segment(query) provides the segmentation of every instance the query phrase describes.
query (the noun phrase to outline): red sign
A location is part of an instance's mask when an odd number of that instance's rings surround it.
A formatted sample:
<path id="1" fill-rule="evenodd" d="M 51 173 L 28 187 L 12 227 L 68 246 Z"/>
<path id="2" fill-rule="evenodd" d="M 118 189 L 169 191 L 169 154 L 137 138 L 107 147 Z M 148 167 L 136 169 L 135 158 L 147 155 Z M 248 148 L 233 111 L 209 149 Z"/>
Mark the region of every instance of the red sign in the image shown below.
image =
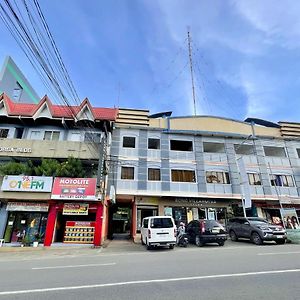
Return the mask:
<path id="1" fill-rule="evenodd" d="M 95 227 L 95 222 L 89 221 L 67 221 L 66 224 L 66 226 L 75 227 Z"/>
<path id="2" fill-rule="evenodd" d="M 67 200 L 65 199 L 74 200 L 96 200 L 96 178 L 55 178 L 52 191 L 51 199 L 58 199 Z"/>

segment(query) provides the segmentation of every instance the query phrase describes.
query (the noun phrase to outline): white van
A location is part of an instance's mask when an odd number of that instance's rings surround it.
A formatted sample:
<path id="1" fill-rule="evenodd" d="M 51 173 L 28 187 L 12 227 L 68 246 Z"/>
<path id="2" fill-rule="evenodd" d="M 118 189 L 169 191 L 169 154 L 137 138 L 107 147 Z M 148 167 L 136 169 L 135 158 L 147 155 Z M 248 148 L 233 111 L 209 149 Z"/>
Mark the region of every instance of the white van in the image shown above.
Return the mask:
<path id="1" fill-rule="evenodd" d="M 148 250 L 155 246 L 167 246 L 172 250 L 176 244 L 176 234 L 177 230 L 173 218 L 170 216 L 154 216 L 148 217 L 143 219 L 142 223 L 141 232 L 141 241 L 143 245 L 146 245 Z"/>

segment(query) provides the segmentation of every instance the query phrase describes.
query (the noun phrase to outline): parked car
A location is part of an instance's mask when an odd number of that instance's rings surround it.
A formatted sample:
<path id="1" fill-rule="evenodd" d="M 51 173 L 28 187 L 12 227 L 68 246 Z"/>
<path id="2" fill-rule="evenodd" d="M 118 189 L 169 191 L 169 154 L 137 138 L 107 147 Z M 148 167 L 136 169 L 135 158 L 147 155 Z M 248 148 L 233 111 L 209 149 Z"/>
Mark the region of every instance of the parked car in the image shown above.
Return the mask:
<path id="1" fill-rule="evenodd" d="M 173 218 L 169 216 L 154 216 L 152 217 L 147 217 L 142 220 L 141 235 L 141 240 L 142 244 L 146 245 L 148 250 L 154 247 L 161 246 L 167 246 L 172 250 L 176 244 L 176 234 L 177 230 Z"/>
<path id="2" fill-rule="evenodd" d="M 286 232 L 284 228 L 279 225 L 275 225 L 268 223 L 268 221 L 262 218 L 254 217 L 247 217 L 249 218 L 241 217 L 236 217 L 238 218 L 233 218 L 228 221 L 227 228 L 230 237 L 232 241 L 236 241 L 240 238 L 245 238 L 250 239 L 253 243 L 257 245 L 261 245 L 265 241 L 274 241 L 278 244 L 284 244 L 287 238 Z"/>
<path id="3" fill-rule="evenodd" d="M 189 242 L 194 243 L 198 246 L 202 246 L 206 244 L 207 243 L 216 243 L 220 245 L 218 246 L 223 246 L 227 238 L 226 230 L 225 229 L 221 224 L 214 220 L 194 220 L 187 224 L 186 231 L 187 233 L 189 238 Z"/>

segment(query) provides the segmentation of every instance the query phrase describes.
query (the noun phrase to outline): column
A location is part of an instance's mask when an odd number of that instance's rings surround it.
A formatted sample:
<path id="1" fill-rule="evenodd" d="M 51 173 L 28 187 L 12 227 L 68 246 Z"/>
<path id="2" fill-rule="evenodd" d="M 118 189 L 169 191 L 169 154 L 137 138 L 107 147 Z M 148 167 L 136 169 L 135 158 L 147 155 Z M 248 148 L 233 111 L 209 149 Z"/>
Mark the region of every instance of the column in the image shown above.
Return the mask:
<path id="1" fill-rule="evenodd" d="M 102 231 L 103 213 L 103 207 L 102 203 L 99 203 L 97 206 L 96 216 L 95 225 L 94 242 L 94 246 L 97 247 L 101 245 L 102 237 Z"/>
<path id="2" fill-rule="evenodd" d="M 57 214 L 56 203 L 50 203 L 46 229 L 44 242 L 44 246 L 51 246 L 53 238 L 53 235 L 55 227 L 56 220 Z"/>
<path id="3" fill-rule="evenodd" d="M 137 207 L 134 199 L 134 202 L 132 204 L 132 220 L 131 229 L 131 233 L 133 240 L 134 241 L 136 234 L 137 218 Z"/>

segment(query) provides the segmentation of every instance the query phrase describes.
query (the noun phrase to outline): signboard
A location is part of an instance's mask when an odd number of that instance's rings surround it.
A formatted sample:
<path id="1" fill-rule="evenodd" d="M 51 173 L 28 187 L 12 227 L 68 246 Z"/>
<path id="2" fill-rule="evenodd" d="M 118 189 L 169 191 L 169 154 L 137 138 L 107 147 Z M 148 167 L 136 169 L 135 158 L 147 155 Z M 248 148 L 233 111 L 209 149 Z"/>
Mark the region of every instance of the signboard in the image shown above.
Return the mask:
<path id="1" fill-rule="evenodd" d="M 43 212 L 48 212 L 49 206 L 47 203 L 40 203 L 22 202 L 8 202 L 7 205 L 6 210 L 9 211 L 18 211 Z"/>
<path id="2" fill-rule="evenodd" d="M 51 199 L 59 199 L 64 200 L 68 199 L 73 200 L 97 200 L 96 195 L 96 178 L 55 178 L 52 191 Z"/>
<path id="3" fill-rule="evenodd" d="M 32 149 L 31 148 L 15 147 L 0 147 L 0 152 L 9 152 L 24 153 L 32 153 Z"/>
<path id="4" fill-rule="evenodd" d="M 65 203 L 63 207 L 63 215 L 88 215 L 89 204 L 79 203 Z"/>
<path id="5" fill-rule="evenodd" d="M 14 176 L 6 175 L 3 179 L 1 190 L 4 191 L 8 191 L 29 192 L 51 192 L 52 185 L 53 179 L 52 177 L 36 176 Z"/>
<path id="6" fill-rule="evenodd" d="M 284 209 L 280 209 L 281 215 L 286 229 L 299 229 L 299 222 L 297 214 L 295 208 L 282 208 Z"/>

